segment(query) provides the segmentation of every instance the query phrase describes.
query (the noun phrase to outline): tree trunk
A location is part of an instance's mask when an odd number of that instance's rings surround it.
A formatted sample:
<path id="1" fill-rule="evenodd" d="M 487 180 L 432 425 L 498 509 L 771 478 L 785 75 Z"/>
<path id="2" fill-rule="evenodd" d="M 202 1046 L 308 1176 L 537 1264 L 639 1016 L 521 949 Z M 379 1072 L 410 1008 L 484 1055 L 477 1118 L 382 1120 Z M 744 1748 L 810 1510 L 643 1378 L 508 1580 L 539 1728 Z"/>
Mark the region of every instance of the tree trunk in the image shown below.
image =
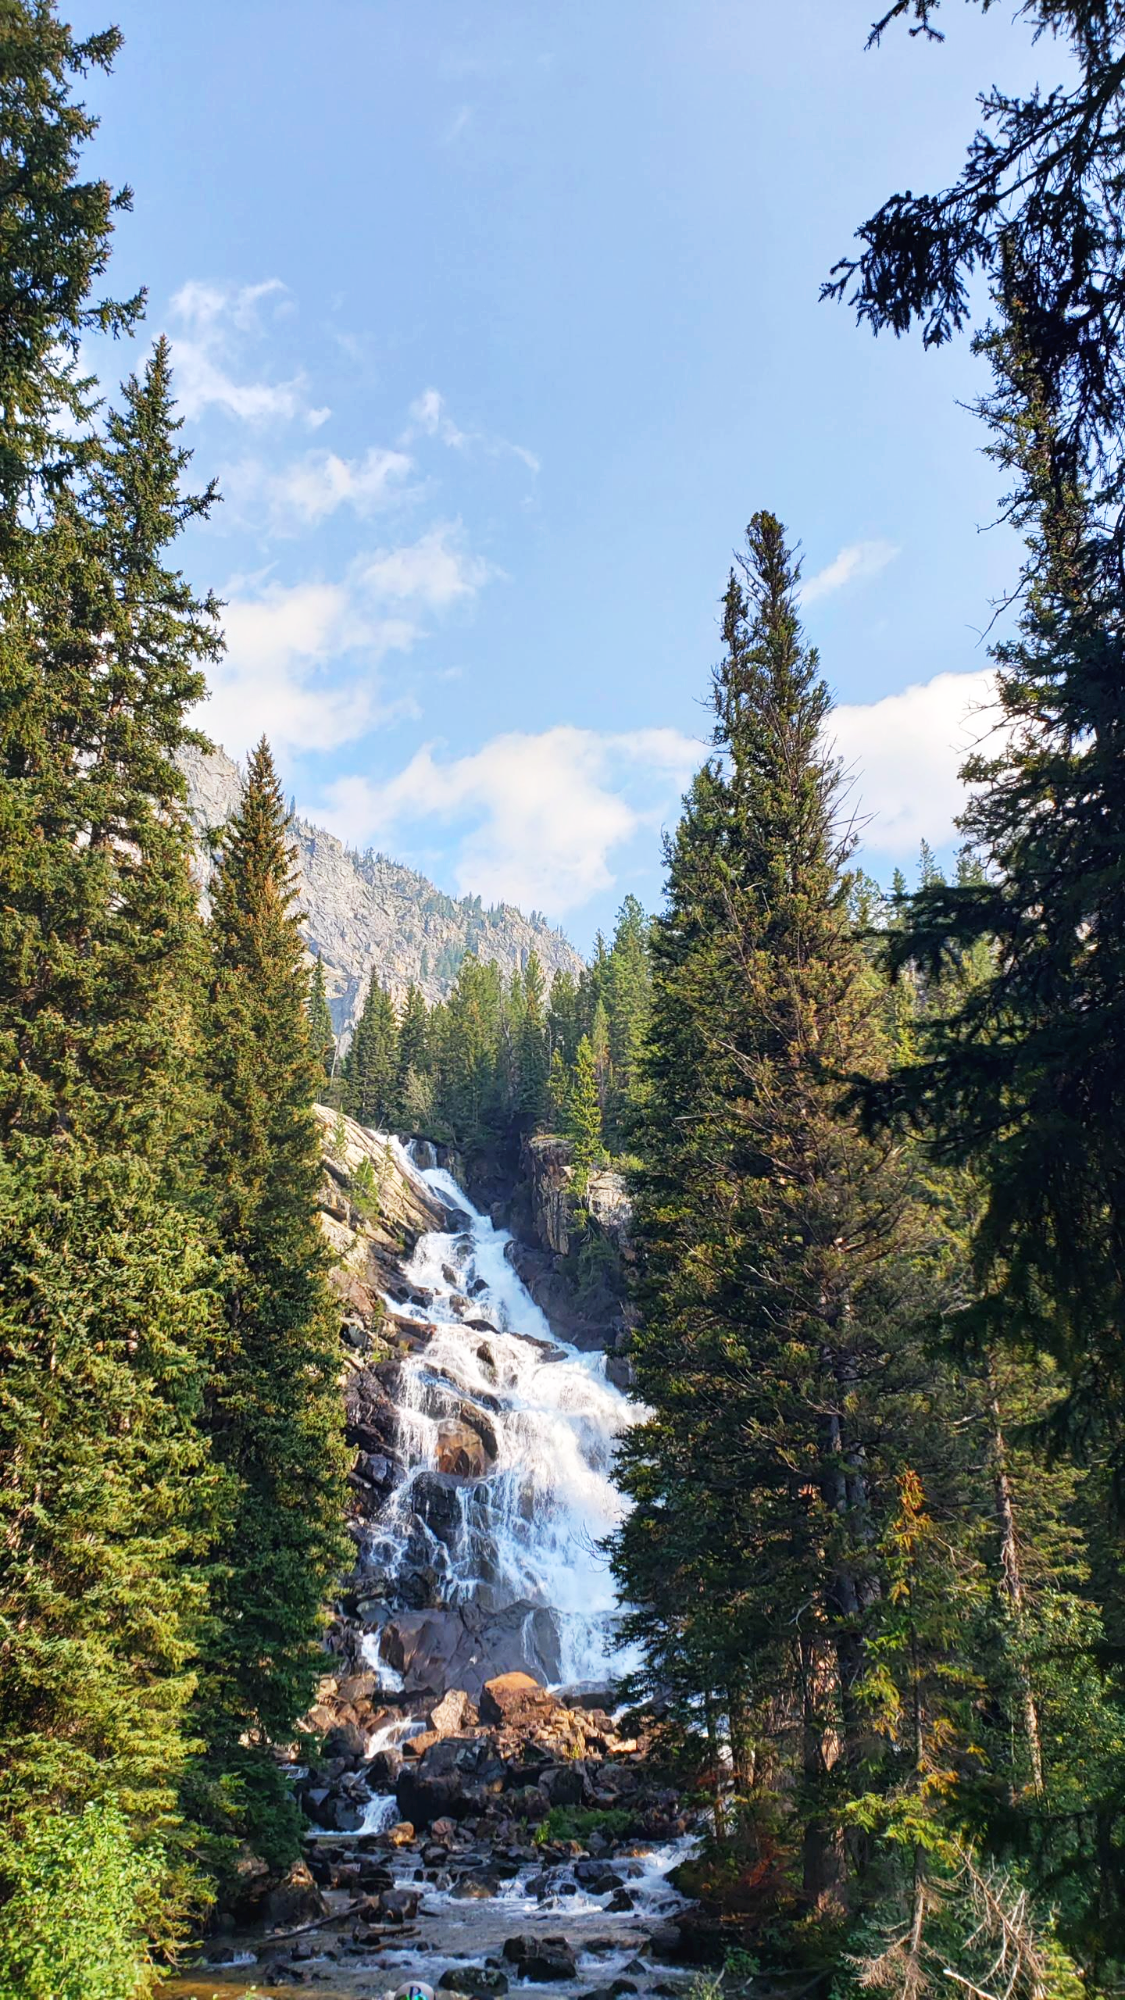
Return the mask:
<path id="1" fill-rule="evenodd" d="M 1017 1633 L 1022 1629 L 1025 1598 L 1010 1481 L 1007 1473 L 1006 1454 L 998 1396 L 991 1381 L 990 1413 L 993 1427 L 992 1444 L 994 1504 L 1000 1537 L 1000 1560 L 1003 1592 Z M 1032 1776 L 1032 1786 L 1038 1796 L 1044 1788 L 1041 1736 L 1036 1700 L 1022 1656 L 1017 1663 L 1024 1737 Z"/>

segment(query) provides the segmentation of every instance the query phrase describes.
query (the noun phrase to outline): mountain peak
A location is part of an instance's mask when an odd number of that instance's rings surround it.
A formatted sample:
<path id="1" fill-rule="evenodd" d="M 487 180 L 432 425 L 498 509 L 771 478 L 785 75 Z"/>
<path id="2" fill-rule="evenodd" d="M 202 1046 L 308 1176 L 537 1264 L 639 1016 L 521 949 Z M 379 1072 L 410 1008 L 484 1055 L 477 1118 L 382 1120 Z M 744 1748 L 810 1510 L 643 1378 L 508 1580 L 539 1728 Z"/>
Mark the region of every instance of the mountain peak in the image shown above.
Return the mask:
<path id="1" fill-rule="evenodd" d="M 352 1026 L 373 974 L 397 996 L 413 981 L 431 1004 L 446 997 L 467 950 L 511 973 L 524 966 L 534 949 L 549 979 L 563 969 L 577 977 L 584 961 L 565 937 L 534 912 L 529 916 L 508 903 L 485 909 L 479 897 L 452 898 L 421 873 L 371 850 L 359 853 L 316 824 L 296 815 L 292 826 L 299 853 L 303 930 L 311 951 L 321 959 L 336 1032 L 344 1035 Z M 220 748 L 209 753 L 187 748 L 180 759 L 188 784 L 189 810 L 204 851 L 208 832 L 224 823 L 239 803 L 243 779 L 238 764 Z M 205 881 L 211 864 L 203 861 Z"/>

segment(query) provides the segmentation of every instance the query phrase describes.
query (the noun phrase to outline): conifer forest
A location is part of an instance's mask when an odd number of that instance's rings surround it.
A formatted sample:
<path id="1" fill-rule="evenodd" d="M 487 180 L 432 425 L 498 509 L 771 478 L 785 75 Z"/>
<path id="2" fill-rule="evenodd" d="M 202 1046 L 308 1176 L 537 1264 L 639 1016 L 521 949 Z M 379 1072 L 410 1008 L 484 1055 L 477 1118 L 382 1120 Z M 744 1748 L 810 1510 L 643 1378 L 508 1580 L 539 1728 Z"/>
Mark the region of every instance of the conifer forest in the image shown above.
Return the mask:
<path id="1" fill-rule="evenodd" d="M 292 811 L 264 712 L 231 814 L 205 826 L 186 773 L 215 752 L 198 705 L 223 654 L 222 603 L 191 579 L 220 485 L 185 446 L 174 343 L 145 333 L 146 295 L 115 296 L 111 251 L 133 197 L 96 173 L 92 80 L 111 107 L 118 30 L 79 35 L 59 0 L 0 1 L 0 2000 L 241 2000 L 304 1984 L 334 2000 L 409 1992 L 705 2000 L 1114 2000 L 1125 1978 L 1125 0 L 1010 0 L 1008 26 L 1064 59 L 1063 84 L 1008 96 L 982 73 L 948 186 L 887 195 L 823 275 L 822 318 L 858 321 L 877 369 L 903 344 L 975 353 L 977 445 L 998 473 L 1016 560 L 987 641 L 999 707 L 967 758 L 956 855 L 876 880 L 833 724 L 833 670 L 802 588 L 801 528 L 753 486 L 714 561 L 715 656 L 682 662 L 703 717 L 699 766 L 663 841 L 664 895 L 653 912 L 631 893 L 581 966 L 436 944 L 417 980 L 378 962 L 347 995 L 304 905 Z M 845 0 L 870 64 L 904 36 L 927 63 L 992 0 L 889 0 L 875 24 Z M 91 372 L 91 352 L 123 359 L 121 382 Z"/>

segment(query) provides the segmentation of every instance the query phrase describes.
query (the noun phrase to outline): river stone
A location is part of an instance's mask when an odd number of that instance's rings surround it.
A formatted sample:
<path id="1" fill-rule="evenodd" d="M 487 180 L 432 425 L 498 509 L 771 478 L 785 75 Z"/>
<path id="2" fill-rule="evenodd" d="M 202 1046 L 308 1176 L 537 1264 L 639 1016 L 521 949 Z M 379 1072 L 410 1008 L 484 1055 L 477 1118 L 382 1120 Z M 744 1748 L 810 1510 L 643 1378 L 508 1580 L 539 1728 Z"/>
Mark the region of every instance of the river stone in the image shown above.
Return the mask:
<path id="1" fill-rule="evenodd" d="M 275 1929 L 287 1929 L 326 1915 L 328 1907 L 305 1862 L 295 1862 L 284 1878 L 268 1895 L 265 1902 L 265 1916 L 268 1924 Z"/>
<path id="2" fill-rule="evenodd" d="M 452 1967 L 442 1972 L 437 1983 L 437 1990 L 467 1996 L 469 2000 L 493 2000 L 493 1996 L 505 1995 L 509 1988 L 509 1980 L 506 1974 L 497 1969 L 470 1965 Z"/>
<path id="3" fill-rule="evenodd" d="M 503 1948 L 504 1957 L 517 1966 L 521 1980 L 528 1980 L 538 1983 L 550 1983 L 574 1979 L 578 1973 L 576 1955 L 564 1936 L 537 1937 L 528 1935 L 518 1935 L 505 1941 Z"/>

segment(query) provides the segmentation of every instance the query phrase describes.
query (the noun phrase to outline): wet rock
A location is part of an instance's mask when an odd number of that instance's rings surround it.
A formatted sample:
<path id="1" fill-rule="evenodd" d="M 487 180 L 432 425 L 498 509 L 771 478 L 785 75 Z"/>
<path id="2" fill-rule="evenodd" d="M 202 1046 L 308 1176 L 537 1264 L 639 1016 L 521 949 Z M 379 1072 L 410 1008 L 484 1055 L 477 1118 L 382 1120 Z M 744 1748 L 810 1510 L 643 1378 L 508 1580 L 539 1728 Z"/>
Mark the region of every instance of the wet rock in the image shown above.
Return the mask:
<path id="1" fill-rule="evenodd" d="M 441 1974 L 437 1983 L 437 1991 L 464 1996 L 469 2000 L 493 2000 L 493 1996 L 505 1995 L 509 1988 L 509 1977 L 500 1970 L 487 1967 L 469 1965 L 448 1968 Z"/>
<path id="2" fill-rule="evenodd" d="M 496 1883 L 482 1876 L 471 1874 L 462 1877 L 452 1891 L 453 1897 L 460 1900 L 482 1900 L 494 1897 L 496 1893 Z"/>
<path id="3" fill-rule="evenodd" d="M 635 1369 L 628 1355 L 616 1354 L 607 1355 L 605 1372 L 607 1379 L 623 1393 L 628 1393 L 633 1389 L 635 1381 Z"/>
<path id="4" fill-rule="evenodd" d="M 421 1732 L 417 1735 L 406 1740 L 402 1747 L 403 1759 L 420 1760 L 441 1738 L 439 1731 L 430 1730 Z"/>
<path id="5" fill-rule="evenodd" d="M 622 1877 L 615 1870 L 596 1860 L 578 1861 L 573 1870 L 576 1881 L 593 1895 L 608 1894 L 623 1887 Z"/>
<path id="6" fill-rule="evenodd" d="M 378 1901 L 379 1914 L 387 1922 L 398 1925 L 411 1921 L 416 1916 L 422 1900 L 420 1891 L 407 1888 L 395 1888 L 381 1892 Z"/>
<path id="7" fill-rule="evenodd" d="M 406 1818 L 392 1825 L 385 1835 L 386 1841 L 393 1847 L 398 1848 L 412 1844 L 415 1837 L 415 1826 Z"/>
<path id="8" fill-rule="evenodd" d="M 576 1955 L 563 1936 L 538 1937 L 527 1935 L 518 1935 L 505 1941 L 502 1952 L 505 1958 L 517 1967 L 521 1979 L 541 1983 L 571 1980 L 577 1976 Z"/>
<path id="9" fill-rule="evenodd" d="M 495 1462 L 494 1453 L 490 1453 L 477 1429 L 461 1421 L 450 1419 L 439 1423 L 435 1453 L 437 1467 L 442 1473 L 477 1479 L 484 1477 Z"/>
<path id="10" fill-rule="evenodd" d="M 635 1906 L 635 1900 L 632 1894 L 624 1887 L 620 1887 L 613 1893 L 606 1909 L 611 1912 L 624 1914 L 632 1910 Z"/>
<path id="11" fill-rule="evenodd" d="M 281 1882 L 271 1890 L 265 1900 L 264 1912 L 267 1923 L 275 1929 L 286 1929 L 315 1919 L 326 1914 L 328 1906 L 307 1865 L 303 1862 L 295 1862 Z"/>

